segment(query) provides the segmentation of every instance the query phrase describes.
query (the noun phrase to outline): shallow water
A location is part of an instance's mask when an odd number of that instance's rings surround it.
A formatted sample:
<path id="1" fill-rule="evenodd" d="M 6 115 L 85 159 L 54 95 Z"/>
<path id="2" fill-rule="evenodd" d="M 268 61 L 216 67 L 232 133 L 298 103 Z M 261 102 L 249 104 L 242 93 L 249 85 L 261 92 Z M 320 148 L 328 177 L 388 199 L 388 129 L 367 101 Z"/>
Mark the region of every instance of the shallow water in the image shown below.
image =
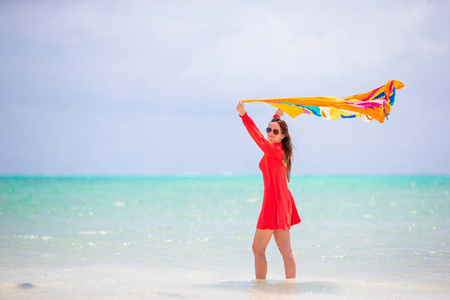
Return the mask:
<path id="1" fill-rule="evenodd" d="M 262 179 L 258 177 L 191 177 L 107 178 L 15 178 L 0 178 L 0 275 L 0 296 L 12 299 L 22 299 L 31 295 L 37 299 L 75 299 L 95 296 L 106 298 L 167 298 L 208 299 L 213 295 L 224 298 L 290 299 L 302 295 L 302 299 L 343 298 L 421 299 L 425 298 L 444 299 L 450 297 L 450 237 L 450 177 L 293 177 L 290 184 L 302 221 L 291 229 L 291 238 L 297 263 L 297 280 L 285 280 L 282 260 L 272 240 L 267 250 L 269 271 L 267 281 L 254 281 L 251 244 L 262 199 Z"/>

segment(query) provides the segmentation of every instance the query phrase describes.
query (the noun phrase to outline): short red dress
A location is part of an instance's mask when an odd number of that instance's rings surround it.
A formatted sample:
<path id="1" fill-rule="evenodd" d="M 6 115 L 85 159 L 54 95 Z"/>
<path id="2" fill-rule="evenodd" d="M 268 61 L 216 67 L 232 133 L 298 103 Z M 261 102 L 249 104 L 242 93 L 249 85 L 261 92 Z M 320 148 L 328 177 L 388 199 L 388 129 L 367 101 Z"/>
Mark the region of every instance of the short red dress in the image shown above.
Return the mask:
<path id="1" fill-rule="evenodd" d="M 293 197 L 287 186 L 287 179 L 286 174 L 287 168 L 283 165 L 284 151 L 281 143 L 271 144 L 262 134 L 258 129 L 252 119 L 245 113 L 241 118 L 246 128 L 251 136 L 264 153 L 264 155 L 259 164 L 259 167 L 263 174 L 264 186 L 264 195 L 261 213 L 260 213 L 257 225 L 257 229 L 264 229 L 275 230 L 279 229 L 288 230 L 292 226 L 301 222 L 301 220 L 297 211 Z"/>

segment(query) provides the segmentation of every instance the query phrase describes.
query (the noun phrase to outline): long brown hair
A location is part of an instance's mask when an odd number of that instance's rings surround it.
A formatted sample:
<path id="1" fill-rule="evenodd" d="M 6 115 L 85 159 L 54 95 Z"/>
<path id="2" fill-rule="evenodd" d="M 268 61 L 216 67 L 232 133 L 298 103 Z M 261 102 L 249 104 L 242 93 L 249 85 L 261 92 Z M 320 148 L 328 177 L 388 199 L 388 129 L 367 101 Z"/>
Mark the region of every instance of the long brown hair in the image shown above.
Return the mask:
<path id="1" fill-rule="evenodd" d="M 287 123 L 283 120 L 279 119 L 281 118 L 276 117 L 271 120 L 271 123 L 274 122 L 278 123 L 280 126 L 281 132 L 284 136 L 284 137 L 281 142 L 285 155 L 283 159 L 283 164 L 285 164 L 287 168 L 287 170 L 286 174 L 288 182 L 290 181 L 290 177 L 292 161 L 293 151 L 293 147 L 289 133 Z"/>

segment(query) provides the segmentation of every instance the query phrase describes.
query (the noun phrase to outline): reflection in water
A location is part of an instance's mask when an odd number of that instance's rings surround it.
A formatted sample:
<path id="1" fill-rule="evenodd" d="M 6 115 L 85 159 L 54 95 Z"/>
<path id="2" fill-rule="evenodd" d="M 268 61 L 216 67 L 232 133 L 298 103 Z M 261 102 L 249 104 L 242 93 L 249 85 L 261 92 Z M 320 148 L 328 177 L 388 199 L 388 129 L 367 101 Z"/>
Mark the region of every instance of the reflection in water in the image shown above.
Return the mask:
<path id="1" fill-rule="evenodd" d="M 254 280 L 250 281 L 226 281 L 211 285 L 204 285 L 201 287 L 210 288 L 217 288 L 236 291 L 249 292 L 259 297 L 274 295 L 282 296 L 288 296 L 293 294 L 310 293 L 316 293 L 327 294 L 335 292 L 338 288 L 338 287 L 335 283 L 323 281 L 301 282 L 294 280 Z"/>

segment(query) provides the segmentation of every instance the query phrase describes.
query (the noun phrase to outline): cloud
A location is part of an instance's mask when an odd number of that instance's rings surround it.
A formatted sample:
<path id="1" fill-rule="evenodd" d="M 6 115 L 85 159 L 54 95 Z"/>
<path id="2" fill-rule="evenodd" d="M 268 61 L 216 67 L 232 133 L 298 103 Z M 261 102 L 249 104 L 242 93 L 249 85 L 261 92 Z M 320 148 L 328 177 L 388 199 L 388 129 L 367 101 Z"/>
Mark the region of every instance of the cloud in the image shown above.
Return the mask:
<path id="1" fill-rule="evenodd" d="M 314 7 L 310 4 L 305 7 L 299 2 L 298 7 L 287 9 L 282 12 L 270 11 L 271 7 L 250 12 L 246 22 L 239 31 L 226 36 L 221 36 L 194 54 L 193 63 L 186 74 L 187 78 L 207 89 L 227 92 L 231 86 L 245 94 L 258 90 L 265 94 L 298 93 L 300 84 L 302 89 L 314 84 L 314 88 L 328 81 L 352 82 L 363 74 L 372 79 L 374 73 L 384 72 L 391 64 L 395 65 L 402 57 L 408 56 L 409 61 L 432 55 L 443 55 L 448 52 L 447 41 L 433 39 L 433 35 L 425 35 L 421 30 L 430 20 L 439 8 L 436 4 L 425 2 L 415 2 L 407 6 L 397 2 L 390 2 L 388 10 L 385 5 L 352 7 L 352 12 L 346 11 L 348 7 L 342 7 L 332 0 L 335 9 L 321 10 L 320 4 Z M 269 85 L 274 90 L 266 90 Z"/>
<path id="2" fill-rule="evenodd" d="M 299 118 L 289 124 L 297 135 L 302 151 L 298 161 L 309 157 L 302 172 L 323 172 L 330 163 L 321 157 L 329 155 L 329 149 L 336 148 L 336 163 L 328 168 L 329 172 L 344 170 L 349 157 L 364 161 L 364 153 L 377 154 L 371 147 L 370 136 L 383 151 L 393 153 L 399 165 L 408 165 L 404 172 L 428 169 L 434 158 L 443 157 L 449 143 L 439 137 L 449 127 L 443 114 L 450 106 L 443 98 L 450 70 L 449 61 L 448 15 L 450 4 L 446 1 L 329 1 L 127 1 L 71 1 L 7 2 L 0 10 L 0 112 L 2 152 L 0 165 L 9 170 L 27 170 L 52 172 L 139 172 L 208 172 L 257 170 L 252 145 L 239 123 L 234 108 L 238 99 L 331 95 L 345 96 L 370 90 L 395 77 L 406 84 L 393 111 L 393 121 L 387 124 L 361 125 L 352 121 L 330 123 L 310 116 Z M 249 108 L 257 124 L 264 124 L 273 107 L 255 104 Z M 409 166 L 406 162 L 430 149 L 431 161 Z M 397 169 L 371 161 L 370 165 L 379 171 Z M 412 151 L 404 156 L 402 142 L 405 137 Z M 432 168 L 441 170 L 450 164 L 448 160 Z M 347 137 L 343 145 L 342 132 L 348 132 L 355 140 Z M 246 159 L 236 164 L 235 154 Z M 389 145 L 381 143 L 388 132 Z M 415 145 L 420 138 L 425 145 Z M 320 149 L 313 148 L 320 139 Z M 358 163 L 351 171 L 358 170 Z"/>
<path id="3" fill-rule="evenodd" d="M 424 30 L 441 6 L 433 2 L 420 1 L 410 2 L 379 2 L 372 4 L 357 2 L 316 1 L 271 3 L 267 2 L 220 2 L 214 5 L 204 2 L 172 2 L 165 4 L 158 2 L 87 2 L 29 3 L 24 7 L 12 6 L 8 20 L 16 26 L 8 26 L 10 35 L 17 35 L 26 50 L 14 56 L 15 47 L 11 47 L 7 69 L 15 70 L 44 102 L 51 98 L 65 99 L 68 103 L 82 101 L 109 103 L 135 103 L 161 100 L 175 104 L 184 98 L 206 103 L 213 97 L 221 102 L 229 98 L 267 97 L 292 96 L 301 92 L 309 95 L 341 93 L 335 88 L 346 82 L 374 83 L 374 78 L 383 74 L 382 85 L 386 79 L 385 71 L 408 56 L 408 62 L 423 57 L 448 54 L 447 41 Z M 325 82 L 331 82 L 329 91 L 323 88 Z M 14 22 L 14 18 L 25 20 L 25 22 Z M 19 59 L 23 67 L 17 68 Z"/>

